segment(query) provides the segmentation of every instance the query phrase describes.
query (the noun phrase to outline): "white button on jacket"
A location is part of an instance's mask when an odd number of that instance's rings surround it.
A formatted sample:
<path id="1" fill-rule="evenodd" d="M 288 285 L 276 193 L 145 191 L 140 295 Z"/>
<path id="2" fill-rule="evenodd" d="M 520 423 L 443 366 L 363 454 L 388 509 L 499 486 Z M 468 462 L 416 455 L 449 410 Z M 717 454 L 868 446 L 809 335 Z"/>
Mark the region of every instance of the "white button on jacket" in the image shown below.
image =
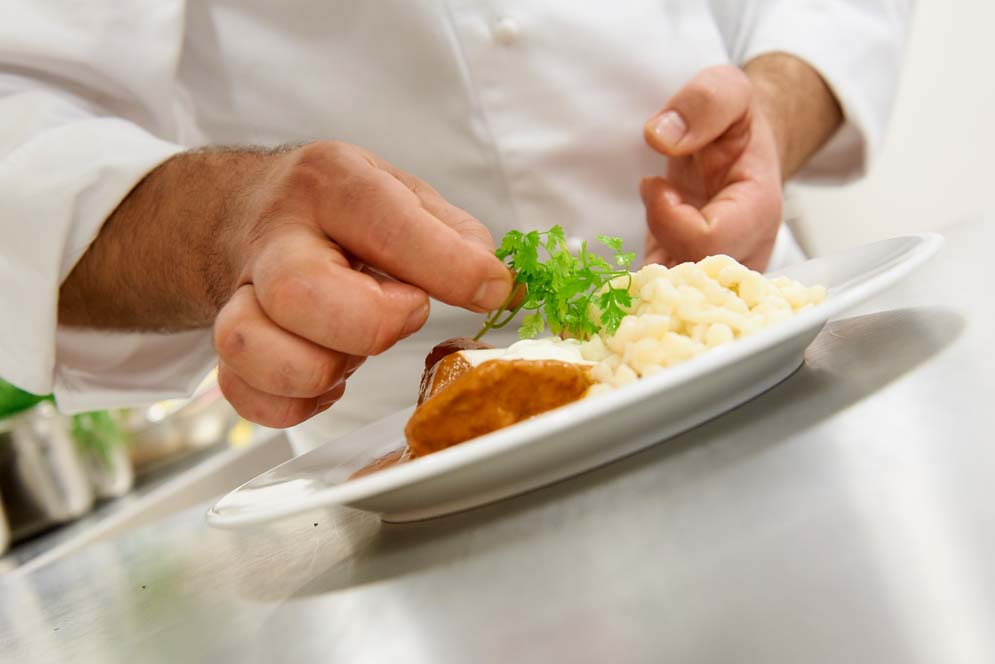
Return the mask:
<path id="1" fill-rule="evenodd" d="M 0 31 L 0 376 L 36 393 L 55 392 L 63 409 L 74 410 L 141 402 L 188 392 L 214 360 L 208 331 L 164 336 L 58 330 L 56 322 L 58 287 L 98 232 L 104 219 L 142 176 L 175 152 L 210 143 L 276 144 L 332 138 L 360 144 L 436 186 L 446 197 L 487 223 L 496 237 L 511 228 L 546 228 L 557 222 L 576 238 L 613 232 L 638 251 L 644 238 L 644 213 L 637 190 L 640 177 L 664 172 L 665 160 L 642 143 L 642 124 L 678 87 L 706 65 L 743 62 L 762 52 L 785 51 L 801 56 L 821 71 L 842 102 L 848 123 L 800 175 L 807 179 L 840 180 L 860 174 L 879 142 L 891 104 L 910 3 L 893 0 L 839 0 L 830 4 L 785 0 L 621 0 L 614 2 L 407 0 L 344 1 L 96 0 L 80 4 L 45 0 L 7 0 Z"/>

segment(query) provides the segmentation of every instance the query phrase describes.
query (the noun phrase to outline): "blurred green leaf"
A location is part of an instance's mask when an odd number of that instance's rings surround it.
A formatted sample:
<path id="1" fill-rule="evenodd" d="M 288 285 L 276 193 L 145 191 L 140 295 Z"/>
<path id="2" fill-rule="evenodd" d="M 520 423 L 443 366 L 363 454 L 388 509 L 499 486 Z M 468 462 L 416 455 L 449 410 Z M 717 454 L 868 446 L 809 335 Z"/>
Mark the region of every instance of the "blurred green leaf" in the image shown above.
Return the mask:
<path id="1" fill-rule="evenodd" d="M 24 411 L 44 400 L 51 400 L 51 396 L 43 396 L 31 394 L 12 385 L 0 379 L 0 419 L 8 417 Z"/>
<path id="2" fill-rule="evenodd" d="M 92 454 L 106 466 L 111 466 L 111 453 L 115 447 L 123 445 L 128 441 L 124 432 L 109 412 L 105 411 L 93 411 L 95 412 L 82 413 L 72 416 L 70 431 L 72 438 L 81 452 Z"/>

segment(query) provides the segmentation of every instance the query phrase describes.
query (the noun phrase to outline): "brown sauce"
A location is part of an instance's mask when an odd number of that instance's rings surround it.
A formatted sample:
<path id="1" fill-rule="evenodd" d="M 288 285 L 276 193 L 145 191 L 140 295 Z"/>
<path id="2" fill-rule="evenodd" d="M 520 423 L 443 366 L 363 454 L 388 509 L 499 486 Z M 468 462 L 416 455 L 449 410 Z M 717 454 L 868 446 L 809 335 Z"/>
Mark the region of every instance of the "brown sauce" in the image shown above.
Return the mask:
<path id="1" fill-rule="evenodd" d="M 367 475 L 391 466 L 397 465 L 409 460 L 411 457 L 408 451 L 407 446 L 393 451 L 376 458 L 361 468 L 350 475 L 348 479 L 353 479 Z"/>
<path id="2" fill-rule="evenodd" d="M 447 385 L 460 374 L 473 367 L 462 356 L 458 351 L 494 348 L 491 345 L 468 338 L 452 338 L 437 344 L 428 354 L 425 361 L 425 368 L 421 380 L 417 403 L 421 404 L 424 400 Z"/>
<path id="3" fill-rule="evenodd" d="M 423 376 L 419 392 L 418 405 L 422 404 L 426 400 L 448 386 L 461 375 L 473 369 L 473 365 L 468 362 L 461 353 L 456 352 L 446 356 L 425 372 Z"/>
<path id="4" fill-rule="evenodd" d="M 407 446 L 379 457 L 353 473 L 349 479 L 361 477 L 497 430 L 582 398 L 592 383 L 588 366 L 553 360 L 491 360 L 474 367 L 458 351 L 467 349 L 488 348 L 492 346 L 467 339 L 458 338 L 445 341 L 434 347 L 427 357 L 418 397 L 418 405 L 405 427 Z"/>
<path id="5" fill-rule="evenodd" d="M 587 366 L 552 360 L 491 360 L 457 376 L 444 389 L 437 391 L 417 407 L 405 428 L 405 436 L 413 458 L 425 455 L 505 427 L 581 398 L 592 383 Z"/>

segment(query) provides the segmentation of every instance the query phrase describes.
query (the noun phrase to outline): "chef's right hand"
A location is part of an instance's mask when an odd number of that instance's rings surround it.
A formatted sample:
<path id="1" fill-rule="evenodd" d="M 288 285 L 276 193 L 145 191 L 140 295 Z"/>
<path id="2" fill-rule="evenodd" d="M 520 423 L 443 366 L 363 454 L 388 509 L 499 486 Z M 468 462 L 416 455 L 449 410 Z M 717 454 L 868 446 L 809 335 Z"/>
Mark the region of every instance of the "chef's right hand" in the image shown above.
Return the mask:
<path id="1" fill-rule="evenodd" d="M 234 222 L 226 258 L 232 268 L 230 295 L 214 320 L 214 342 L 220 357 L 219 383 L 226 397 L 243 417 L 266 426 L 285 427 L 297 424 L 327 408 L 344 394 L 345 380 L 367 356 L 377 354 L 421 327 L 429 314 L 429 296 L 482 313 L 500 306 L 512 286 L 509 272 L 493 254 L 493 243 L 488 230 L 468 213 L 446 202 L 434 188 L 358 147 L 337 142 L 321 142 L 279 154 L 246 195 Z"/>

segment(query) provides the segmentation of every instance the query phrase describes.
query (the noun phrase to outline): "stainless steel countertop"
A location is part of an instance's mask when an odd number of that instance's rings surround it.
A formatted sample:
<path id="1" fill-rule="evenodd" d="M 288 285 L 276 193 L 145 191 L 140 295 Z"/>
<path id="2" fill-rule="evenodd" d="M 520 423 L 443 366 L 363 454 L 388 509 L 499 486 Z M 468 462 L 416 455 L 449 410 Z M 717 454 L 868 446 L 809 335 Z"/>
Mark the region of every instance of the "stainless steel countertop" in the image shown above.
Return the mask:
<path id="1" fill-rule="evenodd" d="M 498 504 L 423 523 L 387 526 L 362 513 L 328 509 L 238 533 L 214 530 L 205 525 L 202 506 L 26 572 L 0 575 L 0 656 L 4 661 L 421 662 L 515 661 L 826 662 L 995 662 L 995 314 L 994 223 L 974 222 L 947 230 L 948 246 L 926 267 L 855 315 L 831 324 L 808 350 L 806 367 L 763 396 L 684 435 L 593 472 Z"/>
<path id="2" fill-rule="evenodd" d="M 282 432 L 257 429 L 252 441 L 237 450 L 222 443 L 205 448 L 146 473 L 127 494 L 100 503 L 85 516 L 18 543 L 0 559 L 0 574 L 15 568 L 22 573 L 47 565 L 51 561 L 95 541 L 111 538 L 120 533 L 157 520 L 215 496 L 221 486 L 233 488 L 292 456 L 289 443 Z"/>

